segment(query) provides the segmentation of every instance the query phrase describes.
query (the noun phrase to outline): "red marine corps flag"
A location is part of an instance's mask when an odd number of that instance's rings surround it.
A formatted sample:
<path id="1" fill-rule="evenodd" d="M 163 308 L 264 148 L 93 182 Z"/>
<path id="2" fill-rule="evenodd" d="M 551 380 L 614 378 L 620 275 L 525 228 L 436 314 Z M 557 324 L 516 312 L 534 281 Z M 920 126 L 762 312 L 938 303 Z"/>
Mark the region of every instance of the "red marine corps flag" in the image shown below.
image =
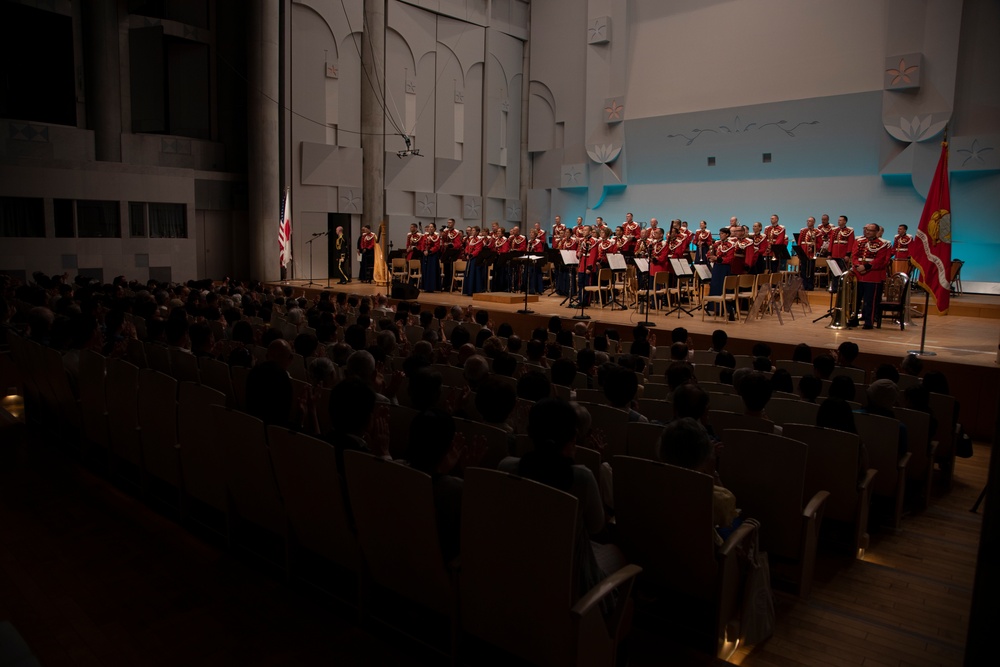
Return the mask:
<path id="1" fill-rule="evenodd" d="M 287 188 L 282 202 L 278 231 L 279 258 L 281 267 L 288 268 L 292 260 L 291 235 L 291 217 L 290 188 Z"/>
<path id="2" fill-rule="evenodd" d="M 910 259 L 921 271 L 919 282 L 922 287 L 934 296 L 938 310 L 943 314 L 947 313 L 950 303 L 951 227 L 948 161 L 948 144 L 946 138 L 942 142 L 942 151 L 920 220 L 915 242 L 910 244 Z"/>

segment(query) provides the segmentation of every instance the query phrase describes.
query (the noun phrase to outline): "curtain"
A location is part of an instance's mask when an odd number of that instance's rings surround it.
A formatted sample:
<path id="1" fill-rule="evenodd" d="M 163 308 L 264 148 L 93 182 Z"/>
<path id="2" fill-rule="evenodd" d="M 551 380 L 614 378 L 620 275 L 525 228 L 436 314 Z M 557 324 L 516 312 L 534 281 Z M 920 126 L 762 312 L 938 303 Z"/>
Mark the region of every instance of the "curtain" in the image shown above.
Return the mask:
<path id="1" fill-rule="evenodd" d="M 0 197 L 0 237 L 45 237 L 44 216 L 44 207 L 42 198 Z"/>
<path id="2" fill-rule="evenodd" d="M 99 201 L 77 200 L 77 237 L 82 238 L 121 238 L 120 210 L 119 201 Z"/>
<path id="3" fill-rule="evenodd" d="M 160 203 L 148 203 L 149 233 L 150 238 L 187 238 L 186 204 Z"/>

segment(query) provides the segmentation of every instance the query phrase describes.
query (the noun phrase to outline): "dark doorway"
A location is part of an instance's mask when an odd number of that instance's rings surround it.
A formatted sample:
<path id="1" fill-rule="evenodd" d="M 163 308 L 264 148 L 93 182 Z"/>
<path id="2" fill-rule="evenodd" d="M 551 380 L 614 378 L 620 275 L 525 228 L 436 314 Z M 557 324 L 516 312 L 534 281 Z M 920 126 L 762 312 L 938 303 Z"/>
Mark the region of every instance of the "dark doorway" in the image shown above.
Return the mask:
<path id="1" fill-rule="evenodd" d="M 328 255 L 329 276 L 334 279 L 340 278 L 337 271 L 336 230 L 339 225 L 343 227 L 348 251 L 344 260 L 343 270 L 347 277 L 351 279 L 353 262 L 357 251 L 351 237 L 351 214 L 328 213 L 328 230 L 329 234 Z"/>

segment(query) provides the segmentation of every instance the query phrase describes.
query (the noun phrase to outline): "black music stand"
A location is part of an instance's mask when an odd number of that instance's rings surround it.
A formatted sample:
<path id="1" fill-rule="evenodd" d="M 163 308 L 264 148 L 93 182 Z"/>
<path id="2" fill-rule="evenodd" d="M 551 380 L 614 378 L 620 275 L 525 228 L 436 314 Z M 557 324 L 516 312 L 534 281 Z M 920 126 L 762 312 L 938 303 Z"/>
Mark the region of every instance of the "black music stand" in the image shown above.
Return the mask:
<path id="1" fill-rule="evenodd" d="M 559 307 L 569 302 L 569 308 L 575 308 L 574 298 L 576 297 L 576 280 L 574 274 L 575 270 L 574 267 L 580 264 L 574 250 L 560 250 L 559 252 L 563 268 L 567 269 L 569 284 L 569 291 L 566 297 L 560 302 Z"/>
<path id="2" fill-rule="evenodd" d="M 839 278 L 845 273 L 838 259 L 830 258 L 825 258 L 830 274 L 830 278 L 828 286 L 828 291 L 830 294 L 830 301 L 828 310 L 822 315 L 813 320 L 814 324 L 828 317 L 831 318 L 831 325 L 828 325 L 829 328 L 846 328 L 845 326 L 833 327 L 833 314 L 841 308 L 836 302 L 843 284 L 843 280 L 837 280 L 837 289 L 833 290 L 834 278 Z"/>
<path id="3" fill-rule="evenodd" d="M 646 292 L 646 307 L 645 320 L 641 323 L 647 327 L 657 327 L 656 323 L 649 321 L 650 299 L 650 294 L 652 282 L 652 277 L 650 274 L 650 264 L 648 259 L 636 257 L 634 261 L 637 268 L 637 274 L 646 273 L 647 278 L 646 281 L 647 285 Z M 645 268 L 642 267 L 645 263 Z"/>
<path id="4" fill-rule="evenodd" d="M 693 280 L 693 272 L 688 262 L 675 258 L 670 258 L 670 263 L 677 281 L 677 305 L 666 312 L 664 316 L 668 316 L 674 312 L 677 312 L 679 320 L 682 312 L 687 314 L 691 317 L 695 317 L 692 312 L 698 308 L 684 308 L 681 304 L 681 281 L 684 277 Z"/>
<path id="5" fill-rule="evenodd" d="M 526 265 L 524 291 L 524 308 L 517 311 L 520 314 L 531 314 L 535 312 L 528 308 L 528 301 L 529 289 L 531 282 L 531 269 L 537 270 L 536 264 L 537 260 L 546 258 L 542 255 L 529 255 L 531 254 L 512 258 L 512 261 L 520 262 Z"/>
<path id="6" fill-rule="evenodd" d="M 627 270 L 626 258 L 621 253 L 613 253 L 606 255 L 612 274 L 612 278 L 610 287 L 611 298 L 608 303 L 602 305 L 603 308 L 609 305 L 620 310 L 628 310 L 627 306 L 619 300 L 614 287 L 615 281 L 614 277 L 618 272 L 622 272 L 623 282 L 624 283 L 624 274 Z"/>

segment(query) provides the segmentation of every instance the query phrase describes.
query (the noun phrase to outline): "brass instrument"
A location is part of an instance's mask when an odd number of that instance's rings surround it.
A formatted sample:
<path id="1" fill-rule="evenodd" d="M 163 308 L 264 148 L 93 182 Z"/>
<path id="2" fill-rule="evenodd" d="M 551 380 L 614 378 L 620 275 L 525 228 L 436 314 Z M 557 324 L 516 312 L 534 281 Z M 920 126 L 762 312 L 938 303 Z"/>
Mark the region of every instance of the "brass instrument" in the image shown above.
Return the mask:
<path id="1" fill-rule="evenodd" d="M 849 322 L 857 314 L 857 303 L 858 293 L 857 278 L 853 270 L 845 272 L 841 277 L 839 290 L 836 296 L 836 303 L 831 318 L 831 323 L 828 328 L 837 329 L 847 328 Z"/>

